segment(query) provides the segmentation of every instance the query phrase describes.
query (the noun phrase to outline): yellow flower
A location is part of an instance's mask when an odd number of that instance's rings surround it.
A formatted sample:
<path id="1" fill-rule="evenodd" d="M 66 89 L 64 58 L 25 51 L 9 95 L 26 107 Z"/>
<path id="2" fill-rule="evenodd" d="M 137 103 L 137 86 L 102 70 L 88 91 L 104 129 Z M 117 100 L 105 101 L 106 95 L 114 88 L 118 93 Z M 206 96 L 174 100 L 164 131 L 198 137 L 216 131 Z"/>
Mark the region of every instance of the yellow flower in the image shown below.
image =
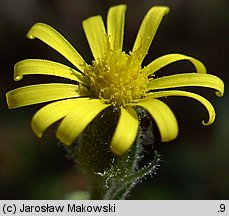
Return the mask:
<path id="1" fill-rule="evenodd" d="M 210 125 L 215 120 L 215 111 L 210 102 L 198 94 L 186 91 L 173 89 L 178 87 L 195 86 L 211 88 L 215 89 L 218 96 L 222 96 L 224 91 L 224 83 L 217 77 L 206 73 L 205 66 L 197 59 L 181 54 L 168 54 L 156 59 L 146 66 L 141 65 L 146 55 L 163 16 L 169 12 L 169 8 L 161 6 L 152 7 L 143 19 L 131 52 L 128 54 L 123 51 L 124 22 L 126 5 L 119 5 L 110 8 L 107 18 L 107 28 L 106 30 L 101 16 L 94 16 L 83 21 L 83 27 L 94 58 L 92 64 L 87 64 L 81 56 L 63 36 L 47 24 L 37 23 L 30 29 L 27 35 L 30 39 L 38 38 L 60 53 L 74 65 L 75 69 L 56 62 L 38 59 L 28 59 L 18 62 L 15 66 L 14 77 L 15 81 L 21 80 L 24 75 L 37 74 L 59 76 L 75 81 L 75 84 L 57 83 L 31 85 L 13 90 L 7 93 L 7 100 L 9 108 L 14 108 L 51 101 L 55 101 L 41 108 L 34 116 L 32 120 L 32 130 L 40 137 L 47 128 L 55 122 L 62 119 L 56 133 L 57 138 L 66 145 L 72 144 L 77 137 L 98 114 L 109 106 L 114 106 L 120 110 L 120 117 L 111 141 L 111 149 L 115 154 L 120 155 L 127 151 L 135 141 L 139 125 L 137 114 L 134 107 L 139 106 L 147 110 L 155 121 L 159 130 L 162 142 L 170 141 L 176 138 L 178 133 L 178 125 L 175 116 L 168 106 L 157 98 L 172 96 L 183 96 L 195 99 L 205 106 L 209 114 L 209 118 L 205 125 Z M 185 73 L 155 78 L 155 72 L 171 63 L 185 59 L 193 64 L 195 71 L 192 73 Z"/>

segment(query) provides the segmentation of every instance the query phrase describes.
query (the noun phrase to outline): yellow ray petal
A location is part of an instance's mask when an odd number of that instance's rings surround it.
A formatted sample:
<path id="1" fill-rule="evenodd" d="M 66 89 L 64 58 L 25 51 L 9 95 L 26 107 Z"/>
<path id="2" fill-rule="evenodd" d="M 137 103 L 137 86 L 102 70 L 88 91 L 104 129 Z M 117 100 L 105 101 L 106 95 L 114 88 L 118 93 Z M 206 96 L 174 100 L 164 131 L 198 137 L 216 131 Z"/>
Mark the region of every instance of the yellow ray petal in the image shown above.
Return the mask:
<path id="1" fill-rule="evenodd" d="M 45 43 L 50 46 L 61 54 L 67 59 L 77 68 L 82 71 L 84 70 L 84 65 L 85 67 L 86 63 L 82 57 L 66 39 L 58 32 L 55 29 L 48 25 L 43 23 L 35 23 L 37 24 L 33 25 L 27 34 L 27 37 L 30 39 L 38 38 L 39 39 Z"/>
<path id="2" fill-rule="evenodd" d="M 147 13 L 142 22 L 135 41 L 132 51 L 134 52 L 140 49 L 140 53 L 142 54 L 141 59 L 142 57 L 142 61 L 146 55 L 154 37 L 161 21 L 164 15 L 165 15 L 169 12 L 169 8 L 168 7 L 156 6 L 157 7 L 152 7 Z"/>
<path id="3" fill-rule="evenodd" d="M 120 6 L 111 7 L 109 10 L 107 18 L 107 33 L 109 37 L 110 45 L 111 43 L 111 48 L 115 50 L 122 50 L 123 46 L 124 28 L 125 17 L 126 5 L 118 5 Z"/>
<path id="4" fill-rule="evenodd" d="M 7 93 L 6 95 L 8 106 L 11 109 L 25 106 L 34 104 L 63 99 L 84 96 L 79 94 L 79 89 L 77 85 L 70 84 L 52 83 L 50 84 L 40 84 L 27 86 L 15 89 Z"/>
<path id="5" fill-rule="evenodd" d="M 95 17 L 91 17 L 83 21 L 83 26 L 88 42 L 95 60 L 100 59 L 104 57 L 106 53 L 107 45 L 106 32 L 104 24 L 101 16 L 93 16 Z"/>
<path id="6" fill-rule="evenodd" d="M 142 70 L 142 74 L 143 73 L 147 76 L 154 74 L 155 72 L 164 67 L 168 65 L 177 61 L 186 60 L 190 61 L 195 67 L 197 73 L 206 73 L 206 69 L 203 63 L 196 59 L 182 54 L 168 54 L 158 58 L 153 61 Z"/>
<path id="7" fill-rule="evenodd" d="M 79 100 L 79 99 L 80 98 L 76 98 L 72 99 L 68 99 L 55 102 L 52 103 L 45 106 L 36 112 L 32 119 L 31 124 L 33 130 L 35 134 L 39 137 L 41 137 L 44 131 L 50 126 L 57 121 L 64 117 L 73 109 L 75 109 L 75 108 L 78 104 L 77 100 Z M 83 99 L 81 98 L 80 100 L 87 100 L 89 98 L 85 98 Z"/>
<path id="8" fill-rule="evenodd" d="M 135 104 L 135 106 L 138 105 L 146 109 L 155 121 L 159 130 L 161 137 L 161 141 L 163 142 L 167 142 L 172 140 L 176 138 L 178 134 L 178 126 L 176 118 L 171 109 L 163 102 L 159 100 L 152 98 L 148 98 L 140 100 L 138 104 Z M 132 106 L 134 105 L 133 103 Z"/>
<path id="9" fill-rule="evenodd" d="M 135 141 L 138 130 L 138 118 L 136 113 L 135 110 L 130 107 L 127 106 L 126 108 L 121 107 L 121 114 L 115 131 L 111 141 L 111 149 L 115 154 L 120 155 L 126 152 L 131 146 L 134 142 Z"/>
<path id="10" fill-rule="evenodd" d="M 58 128 L 56 136 L 61 142 L 67 145 L 73 144 L 72 143 L 77 137 L 86 127 L 102 110 L 109 106 L 109 105 L 101 103 L 99 99 L 86 100 L 86 101 L 82 99 L 78 99 L 75 106 L 73 110 L 72 109 L 62 121 Z"/>
<path id="11" fill-rule="evenodd" d="M 15 64 L 14 71 L 14 81 L 18 81 L 22 79 L 24 75 L 35 75 L 33 74 L 51 75 L 66 78 L 81 83 L 85 85 L 88 85 L 88 80 L 86 76 L 85 76 L 81 73 L 73 69 L 72 68 L 59 63 L 47 60 L 35 59 L 27 59 L 19 62 Z"/>
<path id="12" fill-rule="evenodd" d="M 204 105 L 208 112 L 209 118 L 207 122 L 206 124 L 203 120 L 202 122 L 205 126 L 212 124 L 214 122 L 215 118 L 215 112 L 214 108 L 210 102 L 208 100 L 201 96 L 197 94 L 191 92 L 175 90 L 171 90 L 167 91 L 162 91 L 150 93 L 148 94 L 147 98 L 157 98 L 171 96 L 183 96 L 192 98 L 198 101 Z"/>
<path id="13" fill-rule="evenodd" d="M 217 92 L 216 91 L 217 96 L 223 96 L 224 90 L 224 85 L 223 81 L 219 78 L 213 75 L 209 74 L 208 74 L 186 73 L 184 74 L 179 74 L 167 76 L 150 80 L 149 84 L 148 85 L 148 90 L 157 90 L 164 89 L 181 87 L 194 86 L 204 87 L 211 88 L 215 89 Z"/>

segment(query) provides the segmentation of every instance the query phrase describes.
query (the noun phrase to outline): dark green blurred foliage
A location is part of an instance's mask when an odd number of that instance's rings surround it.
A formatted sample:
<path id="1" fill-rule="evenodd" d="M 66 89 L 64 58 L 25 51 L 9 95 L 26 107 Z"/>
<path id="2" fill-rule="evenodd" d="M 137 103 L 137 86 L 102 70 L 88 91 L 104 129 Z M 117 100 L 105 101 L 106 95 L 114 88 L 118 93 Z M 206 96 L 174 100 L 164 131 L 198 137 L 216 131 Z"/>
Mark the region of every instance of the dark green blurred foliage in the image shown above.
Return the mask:
<path id="1" fill-rule="evenodd" d="M 5 100 L 5 92 L 20 86 L 37 83 L 52 82 L 65 82 L 65 80 L 44 76 L 25 77 L 21 82 L 13 82 L 13 67 L 16 62 L 26 58 L 37 58 L 54 60 L 70 65 L 65 59 L 46 45 L 37 40 L 30 41 L 25 36 L 29 28 L 36 22 L 46 22 L 58 30 L 69 40 L 89 63 L 92 59 L 90 50 L 83 32 L 81 23 L 84 19 L 93 15 L 101 14 L 105 18 L 109 7 L 123 2 L 128 4 L 126 19 L 124 49 L 128 52 L 132 46 L 141 21 L 147 10 L 154 5 L 168 5 L 172 10 L 164 19 L 154 40 L 149 53 L 144 62 L 145 65 L 154 59 L 164 54 L 175 52 L 183 53 L 198 58 L 206 65 L 208 72 L 222 78 L 226 86 L 224 98 L 217 98 L 212 90 L 194 89 L 198 93 L 208 98 L 214 106 L 217 114 L 215 124 L 205 128 L 200 122 L 207 117 L 206 111 L 197 102 L 184 98 L 171 98 L 165 99 L 176 115 L 179 123 L 180 131 L 178 138 L 172 142 L 164 144 L 157 142 L 154 146 L 162 156 L 161 166 L 153 178 L 148 178 L 136 187 L 128 199 L 229 199 L 229 148 L 228 144 L 229 136 L 228 129 L 229 115 L 229 96 L 227 92 L 227 87 L 229 78 L 228 67 L 228 53 L 229 47 L 228 38 L 229 2 L 225 0 L 189 0 L 185 1 L 181 0 L 153 0 L 99 1 L 87 0 L 83 1 L 71 0 L 0 0 L 0 100 L 0 199 L 62 199 L 69 198 L 73 191 L 86 189 L 88 183 L 71 161 L 66 158 L 64 149 L 58 143 L 54 136 L 55 128 L 57 124 L 49 129 L 41 139 L 37 138 L 33 133 L 30 127 L 30 121 L 33 114 L 43 105 L 39 105 L 8 111 Z M 186 61 L 169 66 L 158 72 L 158 76 L 188 71 L 192 71 L 192 67 Z M 152 152 L 151 146 L 147 146 L 149 152 Z"/>

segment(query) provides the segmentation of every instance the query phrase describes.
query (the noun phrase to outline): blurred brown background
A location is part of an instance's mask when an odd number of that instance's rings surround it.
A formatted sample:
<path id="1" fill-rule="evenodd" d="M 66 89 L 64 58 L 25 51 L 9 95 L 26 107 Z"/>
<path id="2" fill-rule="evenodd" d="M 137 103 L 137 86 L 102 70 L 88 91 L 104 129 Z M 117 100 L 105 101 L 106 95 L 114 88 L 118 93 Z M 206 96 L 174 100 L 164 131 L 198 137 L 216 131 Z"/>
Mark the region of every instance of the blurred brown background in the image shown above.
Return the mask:
<path id="1" fill-rule="evenodd" d="M 149 8 L 154 5 L 168 5 L 171 9 L 170 13 L 164 18 L 148 55 L 144 63 L 145 64 L 164 54 L 177 52 L 186 54 L 197 58 L 205 64 L 209 73 L 219 76 L 225 83 L 225 94 L 223 98 L 217 98 L 212 90 L 199 89 L 198 92 L 210 100 L 216 109 L 217 115 L 215 123 L 207 128 L 201 124 L 202 119 L 207 119 L 206 111 L 199 103 L 185 98 L 168 98 L 167 102 L 176 114 L 179 123 L 180 131 L 178 138 L 174 141 L 166 144 L 160 144 L 155 147 L 163 155 L 163 161 L 160 168 L 154 178 L 149 178 L 138 185 L 128 199 L 229 199 L 229 130 L 229 104 L 228 87 L 229 73 L 228 69 L 229 31 L 228 27 L 229 15 L 228 11 L 229 5 L 229 0 L 147 0 L 105 1 L 86 0 L 82 1 L 72 0 L 0 0 L 0 139 L 0 199 L 62 199 L 69 198 L 69 194 L 77 190 L 86 188 L 86 182 L 74 166 L 72 161 L 66 159 L 64 150 L 58 145 L 54 135 L 55 127 L 51 127 L 45 134 L 42 139 L 37 138 L 33 133 L 30 127 L 30 121 L 34 112 L 39 109 L 42 105 L 27 107 L 8 111 L 5 100 L 5 93 L 13 88 L 30 84 L 57 81 L 61 80 L 43 76 L 35 77 L 26 77 L 20 82 L 13 82 L 13 68 L 15 63 L 26 58 L 40 58 L 49 59 L 69 64 L 63 57 L 46 45 L 37 40 L 30 41 L 25 36 L 29 28 L 36 22 L 44 22 L 51 25 L 59 31 L 69 40 L 89 63 L 92 58 L 81 24 L 84 19 L 101 13 L 105 20 L 109 6 L 124 3 L 128 4 L 126 19 L 124 49 L 129 52 L 133 44 L 138 28 L 143 17 Z M 160 75 L 192 70 L 192 66 L 188 62 L 183 63 L 176 63 L 164 69 Z"/>

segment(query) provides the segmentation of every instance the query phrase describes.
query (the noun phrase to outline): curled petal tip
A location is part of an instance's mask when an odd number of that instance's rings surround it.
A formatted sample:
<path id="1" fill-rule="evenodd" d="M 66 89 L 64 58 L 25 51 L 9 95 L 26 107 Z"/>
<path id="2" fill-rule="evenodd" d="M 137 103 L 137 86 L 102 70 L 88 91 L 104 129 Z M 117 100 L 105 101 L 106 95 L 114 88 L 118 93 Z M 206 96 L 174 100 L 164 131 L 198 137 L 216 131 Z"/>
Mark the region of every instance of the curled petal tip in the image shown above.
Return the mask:
<path id="1" fill-rule="evenodd" d="M 30 39 L 34 39 L 36 38 L 32 35 L 28 33 L 27 34 L 27 38 Z"/>
<path id="2" fill-rule="evenodd" d="M 218 97 L 222 97 L 224 94 L 224 92 L 222 91 L 216 91 L 215 93 Z"/>
<path id="3" fill-rule="evenodd" d="M 23 79 L 23 76 L 18 76 L 20 75 L 14 77 L 14 81 L 19 81 Z"/>
<path id="4" fill-rule="evenodd" d="M 224 83 L 221 79 L 217 77 L 218 79 L 218 85 L 219 87 L 215 90 L 218 90 L 214 93 L 219 97 L 222 97 L 224 94 Z"/>
<path id="5" fill-rule="evenodd" d="M 202 122 L 202 123 L 204 126 L 208 126 L 212 124 L 213 124 L 214 120 L 215 121 L 216 114 L 214 111 L 214 114 L 213 112 L 211 116 L 209 116 L 209 119 L 206 123 L 204 119 Z"/>
<path id="6" fill-rule="evenodd" d="M 26 35 L 27 38 L 30 39 L 35 39 L 36 38 L 31 32 L 31 31 L 34 26 L 32 26 Z M 35 25 L 36 25 L 36 24 L 35 23 Z"/>

